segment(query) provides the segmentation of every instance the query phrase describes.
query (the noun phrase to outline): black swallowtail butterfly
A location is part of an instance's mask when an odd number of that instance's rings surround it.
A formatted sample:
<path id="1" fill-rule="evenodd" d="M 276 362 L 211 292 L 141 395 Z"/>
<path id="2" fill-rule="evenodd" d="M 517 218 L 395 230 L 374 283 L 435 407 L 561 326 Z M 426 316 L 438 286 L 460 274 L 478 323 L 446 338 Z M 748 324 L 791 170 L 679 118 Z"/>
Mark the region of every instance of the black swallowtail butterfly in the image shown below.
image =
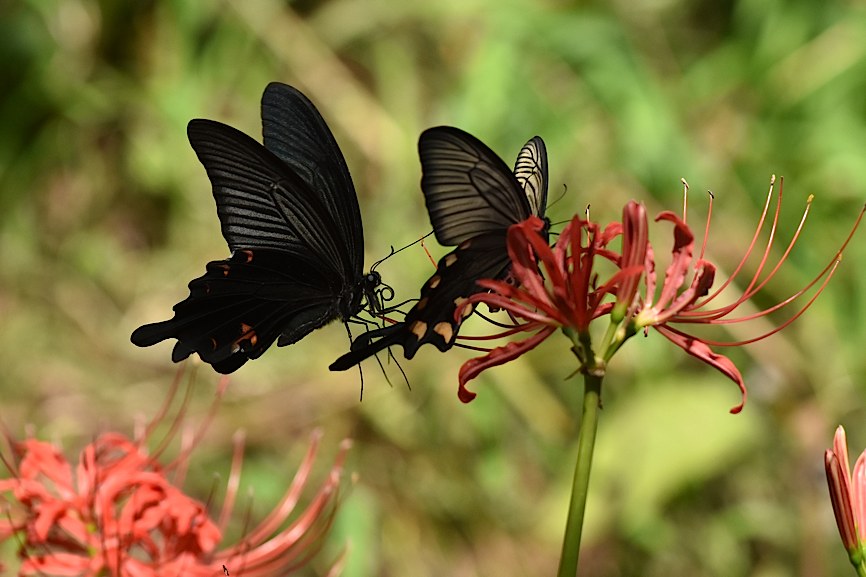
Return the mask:
<path id="1" fill-rule="evenodd" d="M 130 337 L 135 346 L 150 346 L 168 338 L 177 338 L 171 359 L 177 363 L 194 352 L 221 373 L 227 374 L 263 354 L 276 340 L 279 346 L 293 344 L 314 330 L 338 318 L 345 323 L 364 309 L 380 312 L 382 301 L 381 279 L 377 272 L 363 273 L 363 233 L 358 201 L 345 160 L 332 134 L 314 105 L 295 88 L 277 82 L 269 84 L 262 95 L 261 109 L 264 145 L 234 128 L 212 120 L 195 119 L 188 124 L 188 137 L 211 182 L 223 234 L 232 253 L 231 258 L 208 263 L 205 274 L 189 283 L 190 297 L 174 306 L 174 318 L 137 328 Z"/>
<path id="2" fill-rule="evenodd" d="M 387 347 L 400 344 L 403 348 L 405 357 L 411 359 L 422 344 L 432 343 L 442 352 L 452 347 L 462 320 L 455 320 L 456 307 L 467 297 L 482 290 L 475 282 L 483 278 L 501 279 L 508 275 L 511 266 L 506 247 L 506 236 L 509 227 L 534 215 L 544 218 L 547 198 L 547 156 L 543 140 L 536 135 L 520 150 L 513 173 L 499 157 L 477 138 L 457 128 L 444 126 L 427 129 L 419 139 L 419 152 L 422 168 L 421 186 L 437 241 L 442 245 L 458 247 L 438 261 L 437 271 L 422 287 L 419 300 L 401 322 L 370 331 L 358 337 L 352 345 L 351 351 L 338 359 L 330 366 L 331 370 L 345 370 Z M 472 311 L 468 307 L 464 312 L 467 317 Z"/>

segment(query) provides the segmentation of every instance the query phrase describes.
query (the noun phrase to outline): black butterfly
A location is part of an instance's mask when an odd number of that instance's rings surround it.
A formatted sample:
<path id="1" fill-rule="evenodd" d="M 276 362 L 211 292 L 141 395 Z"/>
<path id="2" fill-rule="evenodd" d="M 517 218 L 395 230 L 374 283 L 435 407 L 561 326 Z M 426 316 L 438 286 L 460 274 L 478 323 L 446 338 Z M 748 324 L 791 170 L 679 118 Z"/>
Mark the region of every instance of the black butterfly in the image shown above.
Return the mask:
<path id="1" fill-rule="evenodd" d="M 279 83 L 270 83 L 263 93 L 261 105 L 264 145 L 230 126 L 212 120 L 196 119 L 188 124 L 188 137 L 211 182 L 223 234 L 233 255 L 228 259 L 208 263 L 205 275 L 189 282 L 190 297 L 174 306 L 174 318 L 140 327 L 130 337 L 135 346 L 150 346 L 168 338 L 177 338 L 171 360 L 178 362 L 195 352 L 221 374 L 232 373 L 250 359 L 256 359 L 277 340 L 279 347 L 293 343 L 338 317 L 345 323 L 366 308 L 378 312 L 383 306 L 380 274 L 362 272 L 364 247 L 362 226 L 357 198 L 345 160 L 329 128 L 313 104 L 295 88 Z"/>
<path id="2" fill-rule="evenodd" d="M 388 346 L 401 345 L 406 358 L 412 358 L 421 344 L 432 343 L 443 352 L 453 346 L 462 320 L 455 320 L 455 312 L 459 304 L 469 296 L 483 290 L 475 282 L 483 278 L 501 279 L 508 275 L 511 266 L 505 243 L 508 227 L 534 215 L 544 217 L 547 198 L 547 156 L 543 140 L 536 135 L 520 150 L 513 173 L 494 152 L 472 135 L 453 127 L 442 126 L 426 130 L 419 139 L 419 152 L 422 168 L 421 186 L 435 235 L 441 245 L 458 247 L 439 261 L 436 272 L 421 289 L 420 299 L 401 322 L 367 332 L 354 341 L 351 351 L 338 359 L 330 366 L 330 370 L 345 370 Z M 464 318 L 473 312 L 470 307 L 464 310 Z"/>

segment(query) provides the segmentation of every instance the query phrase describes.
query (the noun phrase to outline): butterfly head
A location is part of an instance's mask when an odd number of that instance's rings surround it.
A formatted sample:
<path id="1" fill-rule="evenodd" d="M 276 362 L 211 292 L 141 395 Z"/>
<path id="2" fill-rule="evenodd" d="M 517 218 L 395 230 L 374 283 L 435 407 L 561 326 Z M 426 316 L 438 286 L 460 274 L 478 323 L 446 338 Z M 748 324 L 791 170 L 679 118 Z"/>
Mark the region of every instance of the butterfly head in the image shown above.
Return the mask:
<path id="1" fill-rule="evenodd" d="M 363 281 L 363 285 L 365 289 L 372 290 L 379 286 L 382 282 L 381 275 L 376 271 L 372 270 L 365 275 L 364 276 Z"/>
<path id="2" fill-rule="evenodd" d="M 376 270 L 371 270 L 361 279 L 362 287 L 361 293 L 365 296 L 363 306 L 374 314 L 379 314 L 385 309 L 385 303 L 393 299 L 394 295 L 393 289 L 389 286 L 382 283 L 381 275 Z"/>

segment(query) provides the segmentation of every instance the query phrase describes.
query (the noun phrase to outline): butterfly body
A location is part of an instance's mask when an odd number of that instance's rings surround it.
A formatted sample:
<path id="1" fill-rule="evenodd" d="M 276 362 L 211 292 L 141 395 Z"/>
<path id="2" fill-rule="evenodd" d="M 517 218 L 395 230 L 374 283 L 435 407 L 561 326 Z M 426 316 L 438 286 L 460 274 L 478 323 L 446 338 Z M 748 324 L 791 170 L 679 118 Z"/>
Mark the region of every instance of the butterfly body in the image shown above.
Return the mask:
<path id="1" fill-rule="evenodd" d="M 178 339 L 171 357 L 176 362 L 195 352 L 218 372 L 229 373 L 259 356 L 276 341 L 280 347 L 291 344 L 333 320 L 347 321 L 366 308 L 382 310 L 375 288 L 382 282 L 377 272 L 363 273 L 363 233 L 357 200 L 348 169 L 331 132 L 312 103 L 295 88 L 272 82 L 265 90 L 262 100 L 263 145 L 240 131 L 216 121 L 195 119 L 188 126 L 188 137 L 211 182 L 222 232 L 232 253 L 230 258 L 208 263 L 205 274 L 189 283 L 190 297 L 174 305 L 174 318 L 140 327 L 132 334 L 132 343 L 147 347 L 168 338 Z"/>
<path id="2" fill-rule="evenodd" d="M 456 311 L 464 300 L 483 289 L 475 283 L 479 278 L 504 279 L 511 272 L 506 242 L 508 228 L 534 215 L 543 217 L 546 208 L 547 168 L 546 150 L 542 138 L 534 137 L 521 150 L 513 171 L 493 152 L 478 139 L 459 129 L 444 126 L 427 129 L 418 140 L 422 169 L 421 187 L 435 235 L 440 244 L 457 247 L 438 261 L 437 271 L 422 287 L 419 300 L 401 322 L 364 333 L 353 342 L 351 351 L 338 359 L 330 366 L 331 370 L 345 370 L 377 352 L 396 345 L 402 346 L 406 358 L 412 358 L 422 344 L 431 343 L 443 352 L 453 346 L 460 326 L 473 309 L 465 307 L 462 318 L 456 318 Z"/>

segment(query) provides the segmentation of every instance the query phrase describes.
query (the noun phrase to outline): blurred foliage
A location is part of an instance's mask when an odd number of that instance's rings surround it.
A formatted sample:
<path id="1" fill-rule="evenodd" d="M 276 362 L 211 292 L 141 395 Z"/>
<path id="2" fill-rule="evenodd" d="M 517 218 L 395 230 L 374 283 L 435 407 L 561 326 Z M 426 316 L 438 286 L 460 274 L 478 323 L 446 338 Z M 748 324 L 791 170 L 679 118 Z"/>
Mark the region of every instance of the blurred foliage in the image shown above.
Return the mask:
<path id="1" fill-rule="evenodd" d="M 193 117 L 215 118 L 258 136 L 260 91 L 272 79 L 299 86 L 320 107 L 348 158 L 364 215 L 368 263 L 430 231 L 418 184 L 417 136 L 425 127 L 450 123 L 476 134 L 509 162 L 533 134 L 544 136 L 550 153 L 552 218 L 560 221 L 591 204 L 595 220 L 612 221 L 629 198 L 645 201 L 652 212 L 681 207 L 680 176 L 717 196 L 708 253 L 723 270 L 734 270 L 753 233 L 771 172 L 785 176 L 788 190 L 774 258 L 781 256 L 810 193 L 817 196 L 805 230 L 781 275 L 755 302 L 760 307 L 780 301 L 804 285 L 830 261 L 866 196 L 866 5 L 855 0 L 582 2 L 519 0 L 446 0 L 414 3 L 377 0 L 198 2 L 117 2 L 109 0 L 15 0 L 0 3 L 0 337 L 2 419 L 16 436 L 32 423 L 43 438 L 58 438 L 74 450 L 103 427 L 129 428 L 134 418 L 153 414 L 174 373 L 167 343 L 141 351 L 128 342 L 136 326 L 165 318 L 207 261 L 226 257 L 207 178 L 186 140 L 185 125 Z M 479 399 L 465 407 L 456 398 L 456 370 L 471 352 L 423 350 L 405 366 L 411 391 L 390 364 L 391 388 L 373 361 L 365 364 L 363 402 L 358 402 L 358 373 L 329 373 L 326 366 L 347 347 L 344 329 L 336 323 L 285 349 L 275 349 L 237 373 L 191 481 L 206 499 L 216 471 L 227 471 L 233 430 L 248 432 L 245 484 L 255 488 L 253 514 L 273 504 L 289 482 L 313 426 L 325 427 L 324 456 L 347 434 L 356 440 L 349 468 L 357 474 L 316 574 L 350 540 L 347 576 L 550 575 L 556 570 L 573 463 L 581 391 L 563 338 L 554 338 L 508 369 L 492 370 L 475 384 Z M 845 423 L 854 448 L 865 446 L 866 249 L 861 230 L 829 287 L 806 316 L 769 340 L 730 353 L 744 371 L 751 397 L 742 416 L 726 414 L 738 399 L 734 385 L 652 334 L 626 346 L 614 361 L 607 380 L 582 563 L 584 576 L 835 576 L 847 571 L 828 500 L 821 460 L 837 423 Z M 432 269 L 421 248 L 404 251 L 379 269 L 401 297 L 412 298 Z M 217 378 L 202 366 L 197 406 L 205 406 Z M 692 192 L 691 222 L 702 223 L 707 200 Z M 670 232 L 661 227 L 653 238 L 659 255 L 667 250 Z M 748 338 L 771 326 L 762 320 L 733 338 Z"/>

